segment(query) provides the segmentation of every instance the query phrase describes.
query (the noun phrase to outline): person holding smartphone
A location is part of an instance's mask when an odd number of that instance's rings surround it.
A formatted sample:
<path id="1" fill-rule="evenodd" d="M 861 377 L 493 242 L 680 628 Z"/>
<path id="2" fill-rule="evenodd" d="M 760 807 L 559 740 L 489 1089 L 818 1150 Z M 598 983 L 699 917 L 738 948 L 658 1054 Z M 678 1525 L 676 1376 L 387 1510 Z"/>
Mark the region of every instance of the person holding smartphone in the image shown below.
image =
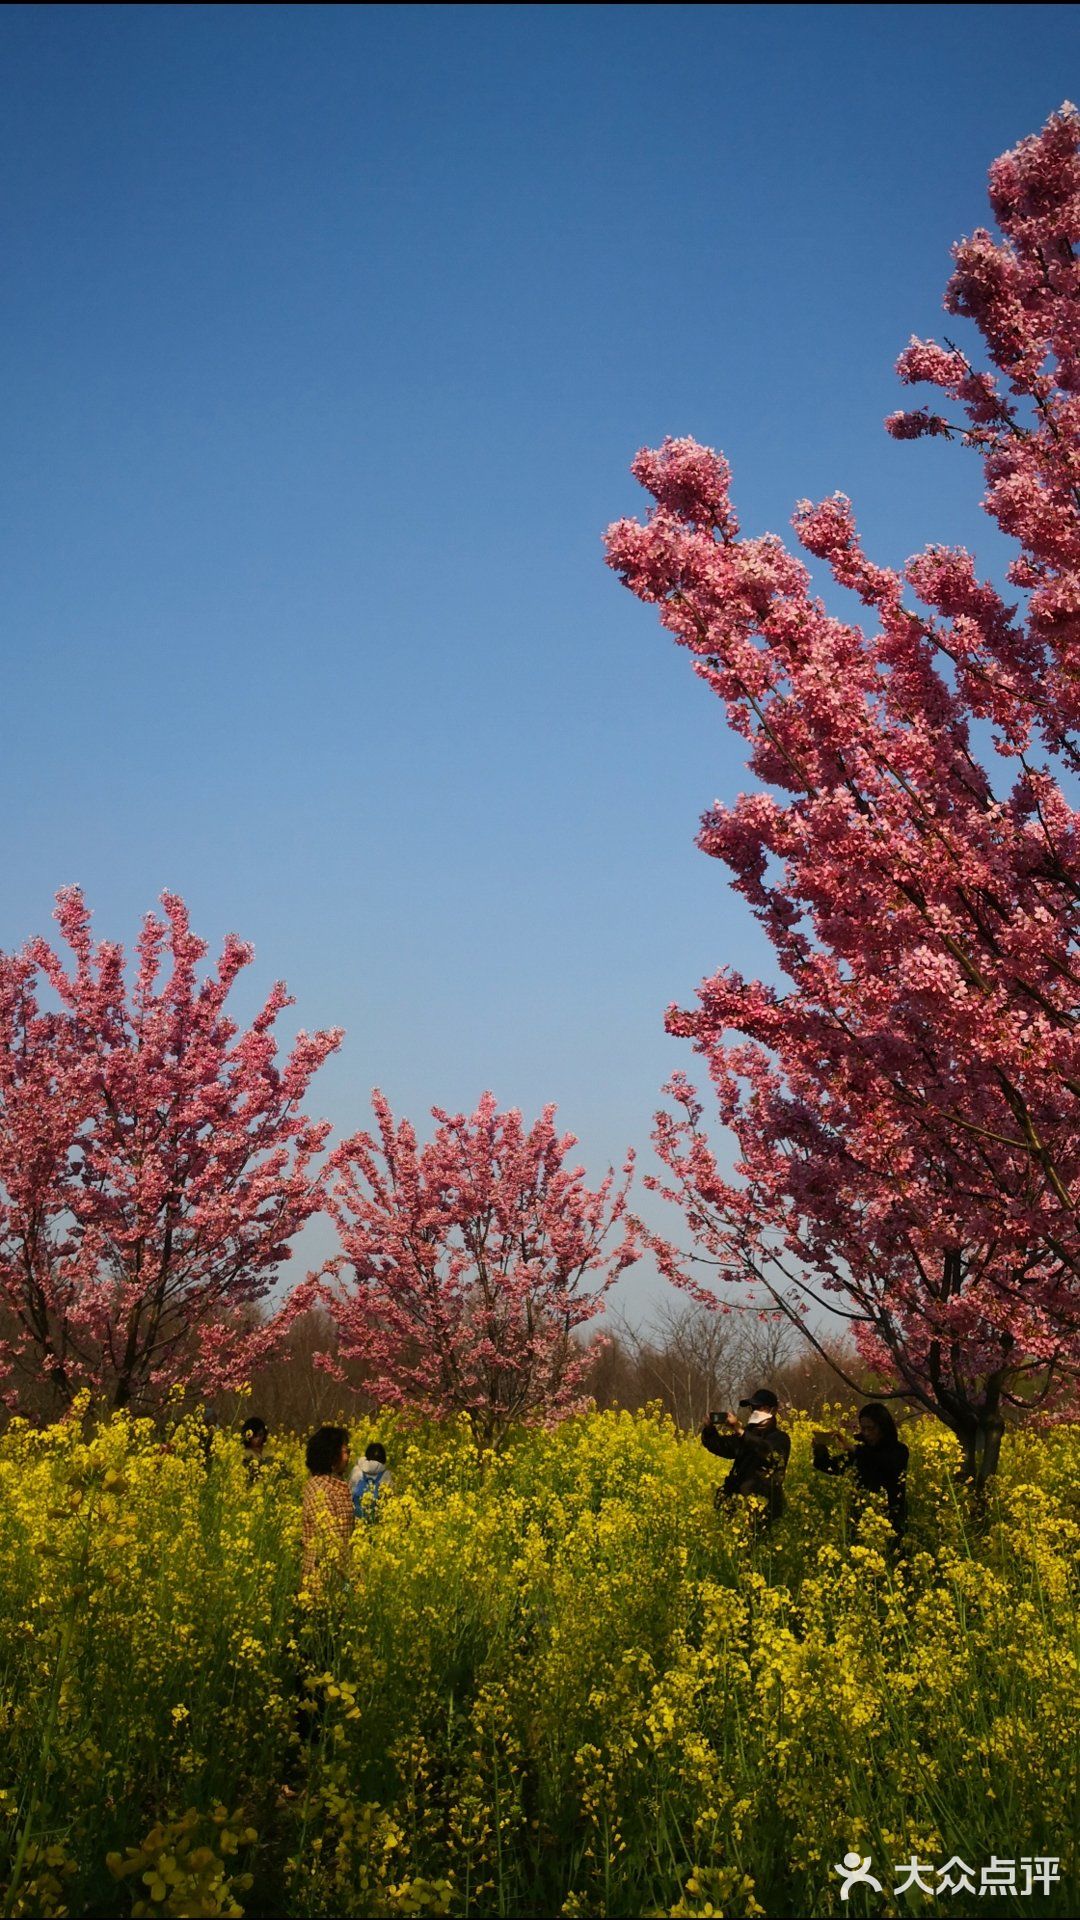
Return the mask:
<path id="1" fill-rule="evenodd" d="M 889 1520 L 897 1537 L 902 1534 L 906 1520 L 906 1476 L 910 1452 L 899 1436 L 896 1422 L 890 1410 L 880 1402 L 869 1402 L 859 1412 L 857 1436 L 851 1437 L 838 1431 L 820 1431 L 812 1435 L 813 1465 L 817 1470 L 836 1475 L 850 1472 L 860 1494 L 884 1492 Z"/>
<path id="2" fill-rule="evenodd" d="M 783 1485 L 790 1453 L 790 1436 L 777 1424 L 778 1398 L 769 1388 L 759 1388 L 739 1406 L 749 1409 L 745 1425 L 732 1412 L 711 1412 L 700 1436 L 707 1451 L 733 1462 L 722 1488 L 717 1490 L 716 1505 L 731 1497 L 758 1496 L 764 1498 L 766 1524 L 778 1518 L 784 1509 Z"/>

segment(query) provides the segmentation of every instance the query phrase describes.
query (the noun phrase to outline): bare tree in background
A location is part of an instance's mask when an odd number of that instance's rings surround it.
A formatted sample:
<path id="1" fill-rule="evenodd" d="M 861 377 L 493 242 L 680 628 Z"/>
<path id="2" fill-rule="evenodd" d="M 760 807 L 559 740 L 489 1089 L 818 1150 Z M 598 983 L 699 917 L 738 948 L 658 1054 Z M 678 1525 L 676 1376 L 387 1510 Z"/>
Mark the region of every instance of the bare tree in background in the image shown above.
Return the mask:
<path id="1" fill-rule="evenodd" d="M 755 1386 L 768 1386 L 776 1390 L 776 1380 L 790 1368 L 796 1348 L 796 1336 L 790 1321 L 779 1313 L 757 1314 L 742 1315 L 740 1355 L 750 1391 Z"/>
<path id="2" fill-rule="evenodd" d="M 840 1385 L 833 1363 L 837 1362 L 854 1378 L 862 1371 L 855 1356 L 838 1341 L 820 1340 L 821 1351 L 803 1350 L 783 1317 L 736 1310 L 726 1314 L 689 1302 L 665 1301 L 646 1325 L 635 1327 L 623 1317 L 609 1316 L 609 1331 L 596 1346 L 588 1387 L 598 1407 L 638 1408 L 657 1401 L 681 1428 L 693 1430 L 703 1425 L 710 1411 L 736 1407 L 739 1400 L 761 1385 L 772 1388 L 785 1408 L 817 1412 L 825 1404 L 851 1400 L 851 1392 Z"/>
<path id="3" fill-rule="evenodd" d="M 735 1319 L 691 1303 L 665 1300 L 646 1329 L 634 1331 L 624 1320 L 621 1333 L 635 1355 L 641 1377 L 652 1384 L 652 1397 L 660 1398 L 679 1426 L 692 1427 L 702 1425 L 711 1409 L 729 1400 L 737 1367 L 740 1336 Z"/>

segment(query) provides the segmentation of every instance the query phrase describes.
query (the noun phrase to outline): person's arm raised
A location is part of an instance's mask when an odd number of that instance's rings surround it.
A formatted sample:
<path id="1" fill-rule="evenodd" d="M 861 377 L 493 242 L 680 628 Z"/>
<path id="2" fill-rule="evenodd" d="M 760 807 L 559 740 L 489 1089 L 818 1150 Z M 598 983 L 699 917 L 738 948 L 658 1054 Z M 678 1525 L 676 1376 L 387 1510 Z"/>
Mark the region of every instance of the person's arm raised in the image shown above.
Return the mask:
<path id="1" fill-rule="evenodd" d="M 708 1420 L 701 1430 L 701 1440 L 706 1449 L 719 1457 L 734 1458 L 743 1433 L 736 1416 L 728 1412 L 723 1414 L 711 1413 Z M 721 1430 L 720 1421 L 724 1424 Z"/>

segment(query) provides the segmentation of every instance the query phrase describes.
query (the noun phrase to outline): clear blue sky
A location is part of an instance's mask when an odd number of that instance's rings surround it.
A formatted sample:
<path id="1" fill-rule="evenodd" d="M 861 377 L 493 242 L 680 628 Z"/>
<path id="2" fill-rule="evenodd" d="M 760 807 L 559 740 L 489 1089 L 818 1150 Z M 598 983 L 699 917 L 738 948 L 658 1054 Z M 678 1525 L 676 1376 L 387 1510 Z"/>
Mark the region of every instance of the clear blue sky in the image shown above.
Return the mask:
<path id="1" fill-rule="evenodd" d="M 0 946 L 46 928 L 56 887 L 81 881 L 103 934 L 129 939 L 163 887 L 180 890 L 213 943 L 232 927 L 258 947 L 248 1003 L 284 974 L 301 1023 L 349 1029 L 314 1103 L 341 1128 L 362 1123 L 372 1083 L 408 1114 L 473 1104 L 483 1087 L 530 1112 L 554 1098 L 593 1171 L 648 1134 L 660 1084 L 690 1053 L 662 1033 L 663 1009 L 721 962 L 765 964 L 757 932 L 693 840 L 702 807 L 741 788 L 741 757 L 687 662 L 601 564 L 601 529 L 639 500 L 626 467 L 640 444 L 688 432 L 730 455 L 744 526 L 783 529 L 797 497 L 849 492 L 876 558 L 897 562 L 929 539 L 967 541 L 994 562 L 975 466 L 942 445 L 895 446 L 879 425 L 898 399 L 891 365 L 910 333 L 937 331 L 950 242 L 986 219 L 985 167 L 1079 87 L 1080 17 L 1066 6 L 52 6 L 0 10 L 4 201 L 2 341 L 5 871 Z"/>

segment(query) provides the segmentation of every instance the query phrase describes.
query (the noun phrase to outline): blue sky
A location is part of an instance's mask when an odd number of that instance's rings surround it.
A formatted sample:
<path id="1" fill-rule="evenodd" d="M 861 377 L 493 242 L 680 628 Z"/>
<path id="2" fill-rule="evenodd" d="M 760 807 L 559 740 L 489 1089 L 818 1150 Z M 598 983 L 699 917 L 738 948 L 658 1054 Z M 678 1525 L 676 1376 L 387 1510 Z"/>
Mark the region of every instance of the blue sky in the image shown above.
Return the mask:
<path id="1" fill-rule="evenodd" d="M 890 443 L 879 423 L 898 401 L 892 363 L 911 332 L 938 331 L 950 242 L 986 219 L 986 165 L 1080 87 L 1078 15 L 1056 6 L 814 6 L 58 7 L 0 9 L 5 281 L 0 317 L 6 854 L 0 946 L 46 928 L 56 887 L 81 882 L 104 935 L 129 939 L 164 886 L 181 891 L 213 944 L 231 927 L 257 945 L 246 1006 L 284 974 L 301 1024 L 349 1029 L 313 1103 L 342 1129 L 362 1124 L 373 1083 L 404 1113 L 472 1105 L 484 1087 L 531 1112 L 553 1098 L 593 1171 L 647 1138 L 660 1084 L 692 1057 L 662 1032 L 663 1009 L 719 964 L 768 965 L 757 930 L 693 841 L 702 807 L 741 788 L 741 756 L 687 662 L 602 565 L 602 528 L 639 504 L 628 460 L 670 431 L 724 447 L 745 527 L 784 529 L 796 498 L 849 492 L 875 558 L 896 563 L 929 539 L 967 543 L 998 566 L 975 466 L 944 445 Z M 629 1311 L 648 1307 L 646 1275 L 623 1288 Z"/>

